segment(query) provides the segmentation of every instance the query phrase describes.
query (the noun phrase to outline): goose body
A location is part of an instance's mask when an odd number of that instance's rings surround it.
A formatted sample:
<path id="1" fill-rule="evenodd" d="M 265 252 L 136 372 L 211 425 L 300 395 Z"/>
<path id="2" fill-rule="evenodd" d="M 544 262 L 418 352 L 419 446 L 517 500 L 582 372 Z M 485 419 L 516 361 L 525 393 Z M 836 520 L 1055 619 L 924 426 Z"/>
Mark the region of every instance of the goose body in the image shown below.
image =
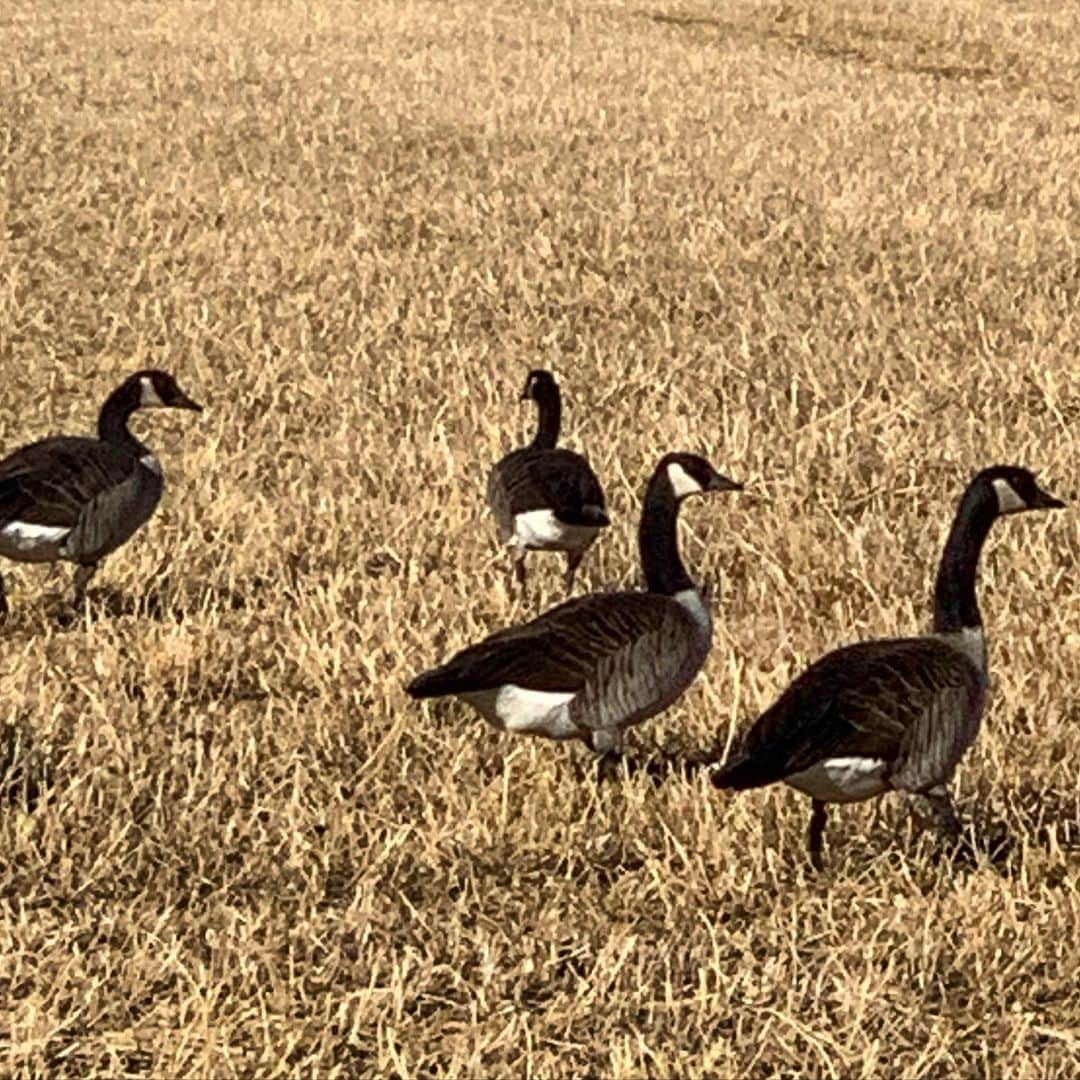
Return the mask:
<path id="1" fill-rule="evenodd" d="M 960 828 L 946 787 L 961 759 L 978 734 L 989 691 L 986 642 L 975 593 L 978 558 L 991 525 L 1000 515 L 1064 505 L 1038 487 L 1032 475 L 1024 469 L 1000 466 L 978 473 L 961 499 L 937 576 L 933 633 L 924 636 L 863 642 L 832 651 L 803 672 L 753 725 L 733 757 L 711 773 L 714 786 L 738 791 L 782 781 L 814 799 L 808 847 L 815 867 L 820 867 L 827 804 L 862 801 L 895 789 L 905 795 L 919 814 L 955 838 Z"/>
<path id="2" fill-rule="evenodd" d="M 563 551 L 567 556 L 566 584 L 569 591 L 583 556 L 609 521 L 603 489 L 587 460 L 582 455 L 556 446 L 561 425 L 561 398 L 557 384 L 549 372 L 536 369 L 529 374 L 522 398 L 536 400 L 539 411 L 538 428 L 532 443 L 505 456 L 489 472 L 487 497 L 496 522 L 500 541 L 510 549 L 515 576 L 522 585 L 525 579 L 524 558 L 529 550 Z"/>
<path id="3" fill-rule="evenodd" d="M 501 630 L 413 680 L 407 690 L 415 699 L 457 695 L 500 729 L 561 740 L 580 739 L 598 753 L 618 757 L 624 729 L 662 712 L 682 694 L 703 665 L 711 647 L 712 621 L 707 604 L 682 565 L 677 549 L 676 526 L 679 502 L 691 493 L 737 489 L 739 485 L 719 475 L 703 458 L 675 453 L 662 459 L 649 483 L 638 537 L 649 591 L 600 593 L 569 600 L 523 624 Z"/>
<path id="4" fill-rule="evenodd" d="M 61 436 L 48 438 L 19 449 L 0 462 L 0 556 L 23 562 L 76 562 L 76 600 L 80 601 L 88 582 L 101 560 L 129 539 L 151 517 L 161 497 L 165 481 L 157 458 L 131 434 L 127 425 L 130 415 L 139 408 L 162 407 L 201 410 L 177 385 L 172 377 L 160 371 L 137 371 L 110 395 L 100 411 L 98 439 Z M 3 585 L 0 578 L 0 615 L 7 611 Z"/>

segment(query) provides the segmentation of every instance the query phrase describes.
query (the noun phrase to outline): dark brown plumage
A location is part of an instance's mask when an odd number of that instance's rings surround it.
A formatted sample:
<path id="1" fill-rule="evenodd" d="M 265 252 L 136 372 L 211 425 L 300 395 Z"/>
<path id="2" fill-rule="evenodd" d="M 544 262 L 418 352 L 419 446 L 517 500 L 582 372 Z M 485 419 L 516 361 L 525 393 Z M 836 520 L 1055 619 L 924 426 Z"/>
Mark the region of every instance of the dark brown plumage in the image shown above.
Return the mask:
<path id="1" fill-rule="evenodd" d="M 861 642 L 829 653 L 803 672 L 749 730 L 737 756 L 712 778 L 716 787 L 746 789 L 789 779 L 825 759 L 857 757 L 882 761 L 891 780 L 919 788 L 937 776 L 950 774 L 975 736 L 988 684 L 983 670 L 963 652 L 932 637 Z M 956 716 L 958 724 L 941 723 Z"/>
<path id="2" fill-rule="evenodd" d="M 99 413 L 99 439 L 57 436 L 25 446 L 0 462 L 0 555 L 19 561 L 33 562 L 72 561 L 79 565 L 75 577 L 75 598 L 78 603 L 102 558 L 125 542 L 153 513 L 163 490 L 163 474 L 155 456 L 128 430 L 128 419 L 137 408 L 167 407 L 202 411 L 165 372 L 149 370 L 134 373 L 109 396 Z M 5 590 L 0 576 L 0 618 L 7 613 Z"/>
<path id="3" fill-rule="evenodd" d="M 497 632 L 413 680 L 406 689 L 413 698 L 460 696 L 499 728 L 558 739 L 582 739 L 610 763 L 618 758 L 624 729 L 665 709 L 685 690 L 703 664 L 711 645 L 712 623 L 706 603 L 687 574 L 677 551 L 676 528 L 678 505 L 688 494 L 736 489 L 740 486 L 719 475 L 703 458 L 676 453 L 662 458 L 648 485 L 638 539 L 649 592 L 595 594 L 567 601 L 526 623 Z"/>
<path id="4" fill-rule="evenodd" d="M 487 497 L 495 519 L 500 541 L 509 548 L 513 562 L 513 571 L 520 587 L 525 581 L 524 557 L 528 550 L 562 551 L 567 555 L 566 586 L 570 591 L 577 567 L 601 530 L 609 524 L 604 492 L 588 461 L 579 453 L 556 447 L 561 425 L 561 396 L 556 382 L 549 372 L 537 369 L 529 373 L 521 399 L 534 399 L 538 406 L 538 427 L 532 444 L 505 455 L 489 472 Z"/>
<path id="5" fill-rule="evenodd" d="M 1028 470 L 999 465 L 978 474 L 963 493 L 935 581 L 934 633 L 924 637 L 866 642 L 834 650 L 805 670 L 753 724 L 735 753 L 721 766 L 699 761 L 688 768 L 708 767 L 715 787 L 742 790 L 782 781 L 813 797 L 808 849 L 814 866 L 820 869 L 827 803 L 859 801 L 893 789 L 904 794 L 920 816 L 932 820 L 947 835 L 956 839 L 961 829 L 946 786 L 962 756 L 977 736 L 988 693 L 985 638 L 975 592 L 978 558 L 993 521 L 1005 514 L 1063 506 L 1060 501 L 1040 489 Z"/>

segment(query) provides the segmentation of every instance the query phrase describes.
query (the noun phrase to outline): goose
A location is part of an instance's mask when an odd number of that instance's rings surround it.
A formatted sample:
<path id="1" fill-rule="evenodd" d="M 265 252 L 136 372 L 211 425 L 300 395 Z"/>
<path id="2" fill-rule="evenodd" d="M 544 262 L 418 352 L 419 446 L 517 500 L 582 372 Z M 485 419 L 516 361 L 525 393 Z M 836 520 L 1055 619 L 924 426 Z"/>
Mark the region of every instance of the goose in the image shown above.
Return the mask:
<path id="1" fill-rule="evenodd" d="M 414 679 L 406 690 L 415 700 L 457 695 L 499 729 L 561 740 L 580 739 L 600 756 L 599 773 L 607 777 L 620 760 L 624 730 L 665 710 L 684 692 L 704 663 L 712 642 L 712 620 L 708 605 L 684 567 L 678 549 L 676 528 L 680 504 L 691 494 L 740 490 L 742 486 L 720 474 L 701 456 L 673 452 L 661 458 L 647 486 L 639 531 L 639 549 L 648 591 L 595 593 L 566 601 L 530 621 L 501 630 Z"/>
<path id="2" fill-rule="evenodd" d="M 488 500 L 496 521 L 500 542 L 509 547 L 513 571 L 519 587 L 524 588 L 525 576 L 524 558 L 528 550 L 550 550 L 566 552 L 565 586 L 569 594 L 579 564 L 601 529 L 609 524 L 604 493 L 595 473 L 582 455 L 556 446 L 561 424 L 561 397 L 557 382 L 549 371 L 538 369 L 529 372 L 520 400 L 534 400 L 538 407 L 538 425 L 532 443 L 510 453 L 494 465 L 488 477 Z"/>
<path id="3" fill-rule="evenodd" d="M 124 543 L 153 514 L 163 491 L 164 478 L 157 457 L 129 431 L 128 420 L 140 408 L 167 407 L 201 412 L 203 408 L 184 393 L 171 375 L 159 370 L 144 370 L 133 373 L 108 396 L 99 413 L 98 439 L 63 436 L 52 437 L 27 445 L 0 461 L 0 555 L 21 562 L 53 562 L 61 560 L 75 562 L 74 599 L 81 606 L 89 582 L 103 558 Z M 8 613 L 3 579 L 0 575 L 0 619 Z"/>
<path id="4" fill-rule="evenodd" d="M 782 781 L 813 799 L 807 846 L 813 868 L 820 871 L 828 804 L 862 801 L 895 789 L 905 797 L 918 819 L 937 828 L 951 843 L 959 840 L 961 829 L 947 786 L 960 759 L 976 737 L 988 696 L 987 644 L 976 596 L 977 565 L 983 544 L 997 517 L 1028 511 L 1063 507 L 1064 503 L 1039 487 L 1033 474 L 1024 468 L 999 465 L 980 471 L 967 486 L 958 506 L 937 573 L 932 632 L 926 636 L 861 642 L 833 650 L 806 669 L 752 725 L 735 754 L 725 764 L 709 768 L 711 783 L 719 789 L 746 790 Z"/>

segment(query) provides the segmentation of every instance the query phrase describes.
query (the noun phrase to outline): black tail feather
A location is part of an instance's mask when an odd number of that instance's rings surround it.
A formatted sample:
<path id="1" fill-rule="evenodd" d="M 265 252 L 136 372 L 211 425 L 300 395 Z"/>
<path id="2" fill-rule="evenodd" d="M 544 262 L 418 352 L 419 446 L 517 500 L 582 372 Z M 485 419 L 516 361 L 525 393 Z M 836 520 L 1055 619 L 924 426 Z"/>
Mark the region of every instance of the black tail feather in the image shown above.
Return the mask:
<path id="1" fill-rule="evenodd" d="M 424 672 L 413 679 L 406 687 L 407 694 L 414 699 L 423 699 L 439 697 L 454 692 L 446 685 L 449 681 L 442 668 L 435 668 Z"/>
<path id="2" fill-rule="evenodd" d="M 762 768 L 760 763 L 751 758 L 737 754 L 725 762 L 721 750 L 709 754 L 692 756 L 685 756 L 663 753 L 655 756 L 643 763 L 634 766 L 632 771 L 642 771 L 659 784 L 673 775 L 692 781 L 701 775 L 707 775 L 713 787 L 724 790 L 743 790 L 764 786 L 779 779 Z"/>
<path id="3" fill-rule="evenodd" d="M 710 777 L 712 785 L 718 789 L 727 790 L 745 790 L 765 786 L 775 782 L 781 778 L 773 774 L 773 770 L 763 767 L 764 763 L 751 756 L 738 755 L 713 771 Z"/>

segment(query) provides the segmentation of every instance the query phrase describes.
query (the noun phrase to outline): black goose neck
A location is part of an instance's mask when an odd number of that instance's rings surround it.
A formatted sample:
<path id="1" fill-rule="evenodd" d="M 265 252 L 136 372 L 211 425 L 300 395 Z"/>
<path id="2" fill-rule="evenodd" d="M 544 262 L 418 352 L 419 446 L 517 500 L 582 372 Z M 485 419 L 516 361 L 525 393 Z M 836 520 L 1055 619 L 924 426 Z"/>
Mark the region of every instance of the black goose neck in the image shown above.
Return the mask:
<path id="1" fill-rule="evenodd" d="M 538 386 L 535 392 L 535 398 L 538 408 L 538 422 L 535 436 L 531 445 L 537 449 L 553 449 L 556 445 L 560 432 L 561 420 L 561 397 L 557 384 L 552 382 Z"/>
<path id="2" fill-rule="evenodd" d="M 673 492 L 665 471 L 659 470 L 651 479 L 646 492 L 639 530 L 639 551 L 648 590 L 654 593 L 670 595 L 695 587 L 683 564 L 678 547 L 677 530 L 679 503 Z"/>
<path id="3" fill-rule="evenodd" d="M 971 485 L 962 498 L 946 543 L 936 580 L 934 606 L 934 631 L 939 632 L 952 632 L 982 626 L 976 595 L 977 569 L 982 547 L 998 513 L 995 497 L 979 485 Z"/>
<path id="4" fill-rule="evenodd" d="M 98 422 L 98 433 L 101 440 L 115 446 L 135 452 L 141 452 L 146 450 L 129 430 L 128 423 L 131 415 L 140 406 L 140 394 L 139 387 L 128 382 L 123 384 L 110 394 L 101 409 Z"/>

